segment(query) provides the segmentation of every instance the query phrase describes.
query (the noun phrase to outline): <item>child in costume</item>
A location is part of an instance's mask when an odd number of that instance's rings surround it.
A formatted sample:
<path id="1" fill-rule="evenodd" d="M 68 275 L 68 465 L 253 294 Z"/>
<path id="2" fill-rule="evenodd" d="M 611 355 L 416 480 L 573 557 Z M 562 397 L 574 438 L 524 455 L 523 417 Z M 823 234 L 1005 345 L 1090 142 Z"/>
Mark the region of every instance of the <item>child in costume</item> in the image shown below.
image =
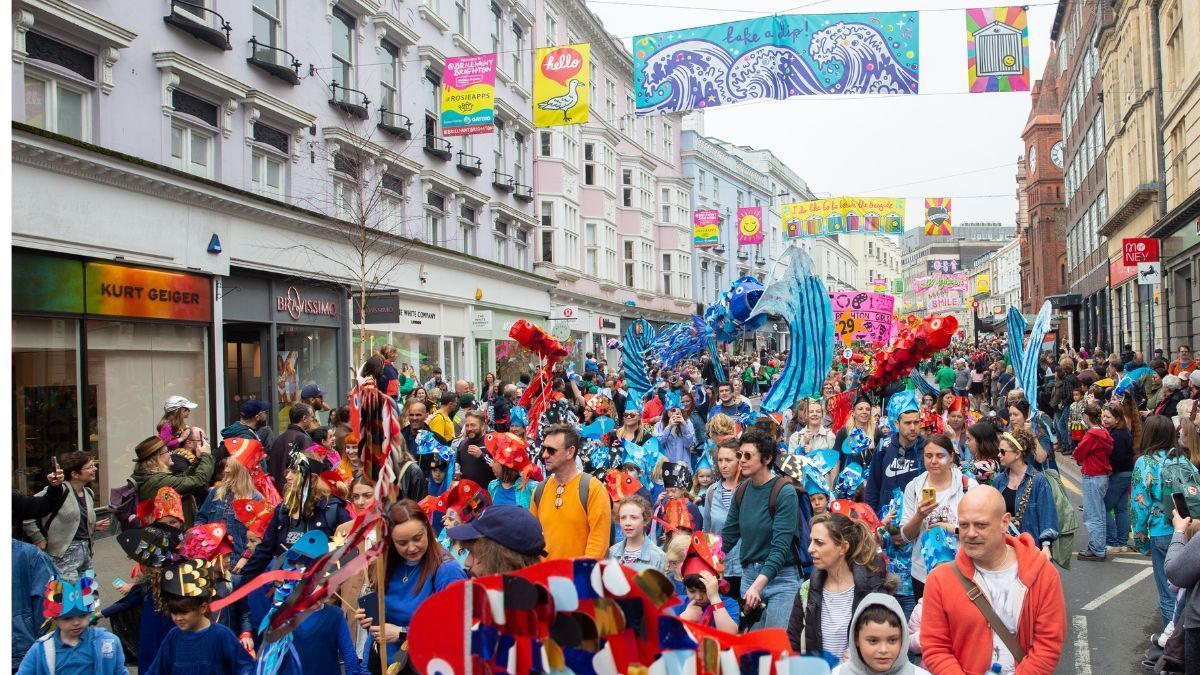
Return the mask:
<path id="1" fill-rule="evenodd" d="M 118 638 L 102 628 L 90 625 L 92 613 L 98 602 L 94 573 L 89 569 L 78 581 L 65 581 L 58 577 L 47 582 L 44 598 L 43 613 L 46 619 L 54 622 L 54 629 L 36 641 L 25 655 L 17 671 L 18 675 L 54 675 L 58 673 L 94 673 L 98 675 L 129 675 L 124 660 L 124 651 Z"/>
<path id="2" fill-rule="evenodd" d="M 654 514 L 655 525 L 652 529 L 654 541 L 661 546 L 665 544 L 670 533 L 682 528 L 689 533 L 702 529 L 703 524 L 701 513 L 695 504 L 689 491 L 691 484 L 691 470 L 686 464 L 669 462 L 663 462 L 661 473 L 664 490 Z"/>
<path id="3" fill-rule="evenodd" d="M 535 471 L 530 459 L 526 442 L 521 438 L 510 433 L 490 433 L 485 436 L 485 446 L 493 460 L 492 468 L 496 478 L 488 484 L 488 490 L 493 504 L 513 504 L 529 509 L 531 498 L 539 483 L 529 477 Z"/>
<path id="4" fill-rule="evenodd" d="M 248 675 L 254 671 L 254 662 L 232 631 L 227 627 L 211 620 L 208 602 L 215 597 L 215 571 L 210 564 L 200 558 L 184 561 L 163 570 L 160 586 L 163 607 L 176 625 L 165 637 L 153 662 L 143 675 Z"/>
<path id="5" fill-rule="evenodd" d="M 681 619 L 698 623 L 732 633 L 737 633 L 740 614 L 738 602 L 727 595 L 728 583 L 720 576 L 724 568 L 719 536 L 704 532 L 698 532 L 691 536 L 682 568 L 682 579 L 687 595 L 687 602 L 676 610 Z"/>

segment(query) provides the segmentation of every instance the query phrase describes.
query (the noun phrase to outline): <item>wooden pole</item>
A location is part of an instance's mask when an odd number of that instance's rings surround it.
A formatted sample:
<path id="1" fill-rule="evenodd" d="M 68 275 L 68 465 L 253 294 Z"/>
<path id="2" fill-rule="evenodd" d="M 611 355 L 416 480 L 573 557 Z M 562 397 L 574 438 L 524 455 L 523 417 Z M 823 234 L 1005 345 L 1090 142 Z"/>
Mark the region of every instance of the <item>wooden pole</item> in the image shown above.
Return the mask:
<path id="1" fill-rule="evenodd" d="M 388 669 L 387 653 L 388 647 L 385 637 L 386 614 L 385 616 L 386 564 L 388 553 L 386 525 L 382 522 L 379 527 L 381 540 L 385 542 L 382 552 L 376 562 L 376 591 L 380 633 L 380 655 L 381 675 L 387 675 Z"/>

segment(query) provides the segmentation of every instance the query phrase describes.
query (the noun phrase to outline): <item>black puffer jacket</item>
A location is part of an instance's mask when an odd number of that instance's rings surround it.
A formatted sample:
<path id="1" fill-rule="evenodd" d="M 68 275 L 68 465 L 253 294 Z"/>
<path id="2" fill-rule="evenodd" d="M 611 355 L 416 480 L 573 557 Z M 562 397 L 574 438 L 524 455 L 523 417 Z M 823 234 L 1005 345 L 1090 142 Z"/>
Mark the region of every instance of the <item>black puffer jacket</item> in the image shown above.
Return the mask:
<path id="1" fill-rule="evenodd" d="M 826 572 L 815 568 L 811 574 L 806 606 L 801 600 L 801 595 L 797 593 L 787 629 L 789 641 L 794 652 L 821 655 L 823 639 L 821 624 L 823 593 L 823 588 L 826 578 Z M 870 567 L 852 564 L 852 569 L 855 586 L 852 611 L 857 608 L 866 595 L 877 592 L 893 595 L 898 583 L 896 577 L 887 573 L 886 564 L 881 556 L 877 555 Z M 801 641 L 802 635 L 804 639 L 804 652 Z"/>

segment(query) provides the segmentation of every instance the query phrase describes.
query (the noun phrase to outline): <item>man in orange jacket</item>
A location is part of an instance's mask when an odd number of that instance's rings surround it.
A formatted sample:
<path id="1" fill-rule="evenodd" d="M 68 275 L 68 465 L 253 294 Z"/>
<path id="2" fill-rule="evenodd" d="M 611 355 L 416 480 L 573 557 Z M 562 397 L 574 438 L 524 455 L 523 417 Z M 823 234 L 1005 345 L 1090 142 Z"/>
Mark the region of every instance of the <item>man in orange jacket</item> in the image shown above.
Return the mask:
<path id="1" fill-rule="evenodd" d="M 993 665 L 999 663 L 1001 673 L 1023 675 L 1051 675 L 1058 664 L 1066 634 L 1065 602 L 1059 576 L 1046 555 L 1027 533 L 1018 538 L 1008 535 L 1011 520 L 1001 493 L 988 485 L 970 489 L 959 505 L 960 550 L 952 564 L 938 566 L 927 577 L 921 629 L 921 644 L 927 669 L 938 675 L 980 674 L 992 672 Z M 967 584 L 977 588 L 993 610 L 1000 624 L 1014 639 L 1020 653 L 1014 654 L 967 592 Z"/>

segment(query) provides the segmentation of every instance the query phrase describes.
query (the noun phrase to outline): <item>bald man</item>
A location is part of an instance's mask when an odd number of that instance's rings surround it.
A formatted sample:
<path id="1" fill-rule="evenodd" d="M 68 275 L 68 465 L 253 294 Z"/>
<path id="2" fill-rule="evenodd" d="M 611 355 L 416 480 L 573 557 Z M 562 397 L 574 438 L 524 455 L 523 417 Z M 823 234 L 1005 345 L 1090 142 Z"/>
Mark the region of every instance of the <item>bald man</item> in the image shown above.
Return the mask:
<path id="1" fill-rule="evenodd" d="M 1059 575 L 1030 535 L 1011 536 L 1011 517 L 1006 511 L 1003 495 L 990 485 L 971 488 L 959 503 L 958 524 L 960 548 L 953 563 L 940 565 L 927 576 L 920 640 L 927 668 L 938 675 L 991 672 L 993 664 L 1000 663 L 1001 673 L 1027 675 L 1053 673 L 1059 661 L 1066 632 L 1065 603 Z M 1001 625 L 994 626 L 977 605 L 985 603 L 993 609 Z M 1005 631 L 1008 639 L 1002 639 L 998 630 Z"/>

